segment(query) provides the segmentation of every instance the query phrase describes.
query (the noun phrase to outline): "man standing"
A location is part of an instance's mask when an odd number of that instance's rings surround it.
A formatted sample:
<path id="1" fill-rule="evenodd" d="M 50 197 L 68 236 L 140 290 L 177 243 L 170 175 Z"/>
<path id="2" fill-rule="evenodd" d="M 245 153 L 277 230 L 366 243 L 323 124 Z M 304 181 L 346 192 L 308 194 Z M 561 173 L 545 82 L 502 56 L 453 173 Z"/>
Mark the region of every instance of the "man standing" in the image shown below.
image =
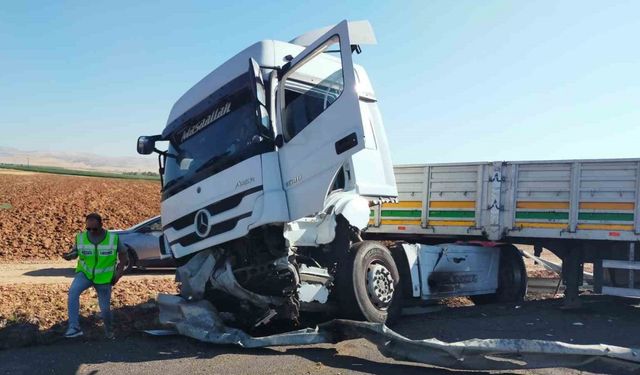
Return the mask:
<path id="1" fill-rule="evenodd" d="M 86 216 L 86 231 L 77 234 L 74 247 L 71 252 L 64 254 L 63 257 L 68 260 L 78 258 L 75 277 L 68 292 L 68 310 L 69 322 L 65 337 L 70 338 L 83 335 L 79 322 L 79 297 L 82 292 L 93 285 L 98 295 L 98 300 L 105 331 L 105 337 L 113 338 L 112 324 L 110 308 L 111 288 L 123 274 L 124 268 L 129 261 L 126 249 L 119 241 L 118 235 L 103 229 L 101 216 L 95 212 Z"/>

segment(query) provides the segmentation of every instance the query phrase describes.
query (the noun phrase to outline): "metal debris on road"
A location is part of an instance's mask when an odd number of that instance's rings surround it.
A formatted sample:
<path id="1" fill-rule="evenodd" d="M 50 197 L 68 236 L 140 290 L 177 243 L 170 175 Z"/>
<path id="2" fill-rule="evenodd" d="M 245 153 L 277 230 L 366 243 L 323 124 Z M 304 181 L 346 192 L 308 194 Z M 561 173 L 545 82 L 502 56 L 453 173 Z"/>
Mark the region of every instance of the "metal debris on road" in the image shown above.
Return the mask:
<path id="1" fill-rule="evenodd" d="M 591 363 L 611 364 L 640 369 L 640 350 L 603 344 L 591 345 L 578 345 L 555 341 L 516 339 L 474 339 L 449 343 L 435 339 L 413 340 L 400 335 L 382 324 L 344 320 L 334 320 L 320 325 L 314 329 L 309 328 L 270 336 L 254 337 L 241 330 L 226 326 L 216 310 L 210 303 L 204 300 L 189 302 L 179 296 L 160 294 L 158 298 L 160 313 L 160 322 L 174 328 L 177 333 L 205 342 L 217 344 L 233 344 L 248 348 L 336 343 L 345 340 L 363 338 L 377 345 L 382 354 L 393 359 L 421 363 L 453 369 L 474 370 L 504 370 L 561 367 L 577 368 Z M 160 335 L 171 334 L 171 330 L 145 331 L 150 334 Z"/>

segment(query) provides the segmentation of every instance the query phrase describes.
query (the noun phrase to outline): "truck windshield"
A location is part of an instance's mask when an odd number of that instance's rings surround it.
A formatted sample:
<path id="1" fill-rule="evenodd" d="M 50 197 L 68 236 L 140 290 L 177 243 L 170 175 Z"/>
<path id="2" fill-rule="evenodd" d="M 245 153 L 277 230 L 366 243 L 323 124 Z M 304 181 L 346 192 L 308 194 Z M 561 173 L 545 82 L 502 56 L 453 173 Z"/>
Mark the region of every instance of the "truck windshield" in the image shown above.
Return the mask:
<path id="1" fill-rule="evenodd" d="M 163 200 L 202 180 L 239 162 L 254 156 L 274 149 L 272 138 L 266 128 L 259 126 L 257 107 L 251 88 L 251 81 L 247 75 L 243 75 L 224 86 L 195 107 L 192 111 L 200 109 L 197 114 L 187 119 L 171 133 L 164 175 Z"/>

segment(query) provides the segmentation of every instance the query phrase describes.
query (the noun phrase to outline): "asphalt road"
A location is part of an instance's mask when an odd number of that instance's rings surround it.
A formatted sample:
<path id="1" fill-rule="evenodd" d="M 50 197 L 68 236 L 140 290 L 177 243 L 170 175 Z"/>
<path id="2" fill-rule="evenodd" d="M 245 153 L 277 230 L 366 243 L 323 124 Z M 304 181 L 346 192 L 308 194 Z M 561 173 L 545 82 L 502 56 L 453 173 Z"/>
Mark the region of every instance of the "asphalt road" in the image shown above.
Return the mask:
<path id="1" fill-rule="evenodd" d="M 412 363 L 394 361 L 383 356 L 374 345 L 362 339 L 342 342 L 335 345 L 317 345 L 305 347 L 286 347 L 262 349 L 244 349 L 232 346 L 216 346 L 202 343 L 183 337 L 151 337 L 141 333 L 125 338 L 118 338 L 114 341 L 88 341 L 81 339 L 66 340 L 61 338 L 51 345 L 0 351 L 0 374 L 97 374 L 104 373 L 183 374 L 187 373 L 262 374 L 344 374 L 351 373 L 454 374 L 464 373 Z M 560 310 L 561 300 L 544 300 L 513 304 L 444 308 L 427 314 L 404 317 L 393 329 L 412 339 L 436 338 L 449 342 L 477 338 L 523 338 L 561 341 L 578 344 L 603 343 L 620 346 L 640 348 L 640 301 L 602 296 L 583 296 L 584 308 L 574 311 Z M 475 374 L 499 373 L 538 374 L 579 374 L 602 373 L 617 374 L 630 373 L 629 367 L 615 367 L 600 364 L 585 368 L 583 372 L 577 370 L 558 368 L 509 372 L 475 372 Z"/>
<path id="2" fill-rule="evenodd" d="M 179 337 L 163 337 L 157 338 L 137 337 L 123 340 L 96 342 L 63 342 L 57 345 L 18 349 L 0 352 L 0 373 L 7 374 L 151 374 L 343 374 L 455 374 L 463 373 L 416 364 L 390 360 L 381 355 L 375 346 L 364 340 L 353 340 L 333 345 L 316 345 L 309 347 L 284 347 L 264 349 L 245 349 L 229 346 L 214 346 Z M 577 370 L 560 369 L 531 371 L 501 372 L 495 373 L 546 374 L 580 374 Z M 474 374 L 488 374 L 491 372 L 474 372 Z"/>

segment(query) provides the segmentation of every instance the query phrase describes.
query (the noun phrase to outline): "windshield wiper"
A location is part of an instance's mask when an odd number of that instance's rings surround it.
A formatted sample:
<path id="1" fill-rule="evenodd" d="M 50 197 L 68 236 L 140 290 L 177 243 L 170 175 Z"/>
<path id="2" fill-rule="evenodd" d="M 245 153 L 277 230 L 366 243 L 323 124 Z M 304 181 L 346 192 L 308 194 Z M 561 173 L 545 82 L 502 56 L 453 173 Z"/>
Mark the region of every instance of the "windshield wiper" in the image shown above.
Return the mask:
<path id="1" fill-rule="evenodd" d="M 197 168 L 195 172 L 197 173 L 214 165 L 221 162 L 226 159 L 226 158 L 230 153 L 230 151 L 227 151 L 222 154 L 216 156 L 210 159 L 199 167 Z"/>

